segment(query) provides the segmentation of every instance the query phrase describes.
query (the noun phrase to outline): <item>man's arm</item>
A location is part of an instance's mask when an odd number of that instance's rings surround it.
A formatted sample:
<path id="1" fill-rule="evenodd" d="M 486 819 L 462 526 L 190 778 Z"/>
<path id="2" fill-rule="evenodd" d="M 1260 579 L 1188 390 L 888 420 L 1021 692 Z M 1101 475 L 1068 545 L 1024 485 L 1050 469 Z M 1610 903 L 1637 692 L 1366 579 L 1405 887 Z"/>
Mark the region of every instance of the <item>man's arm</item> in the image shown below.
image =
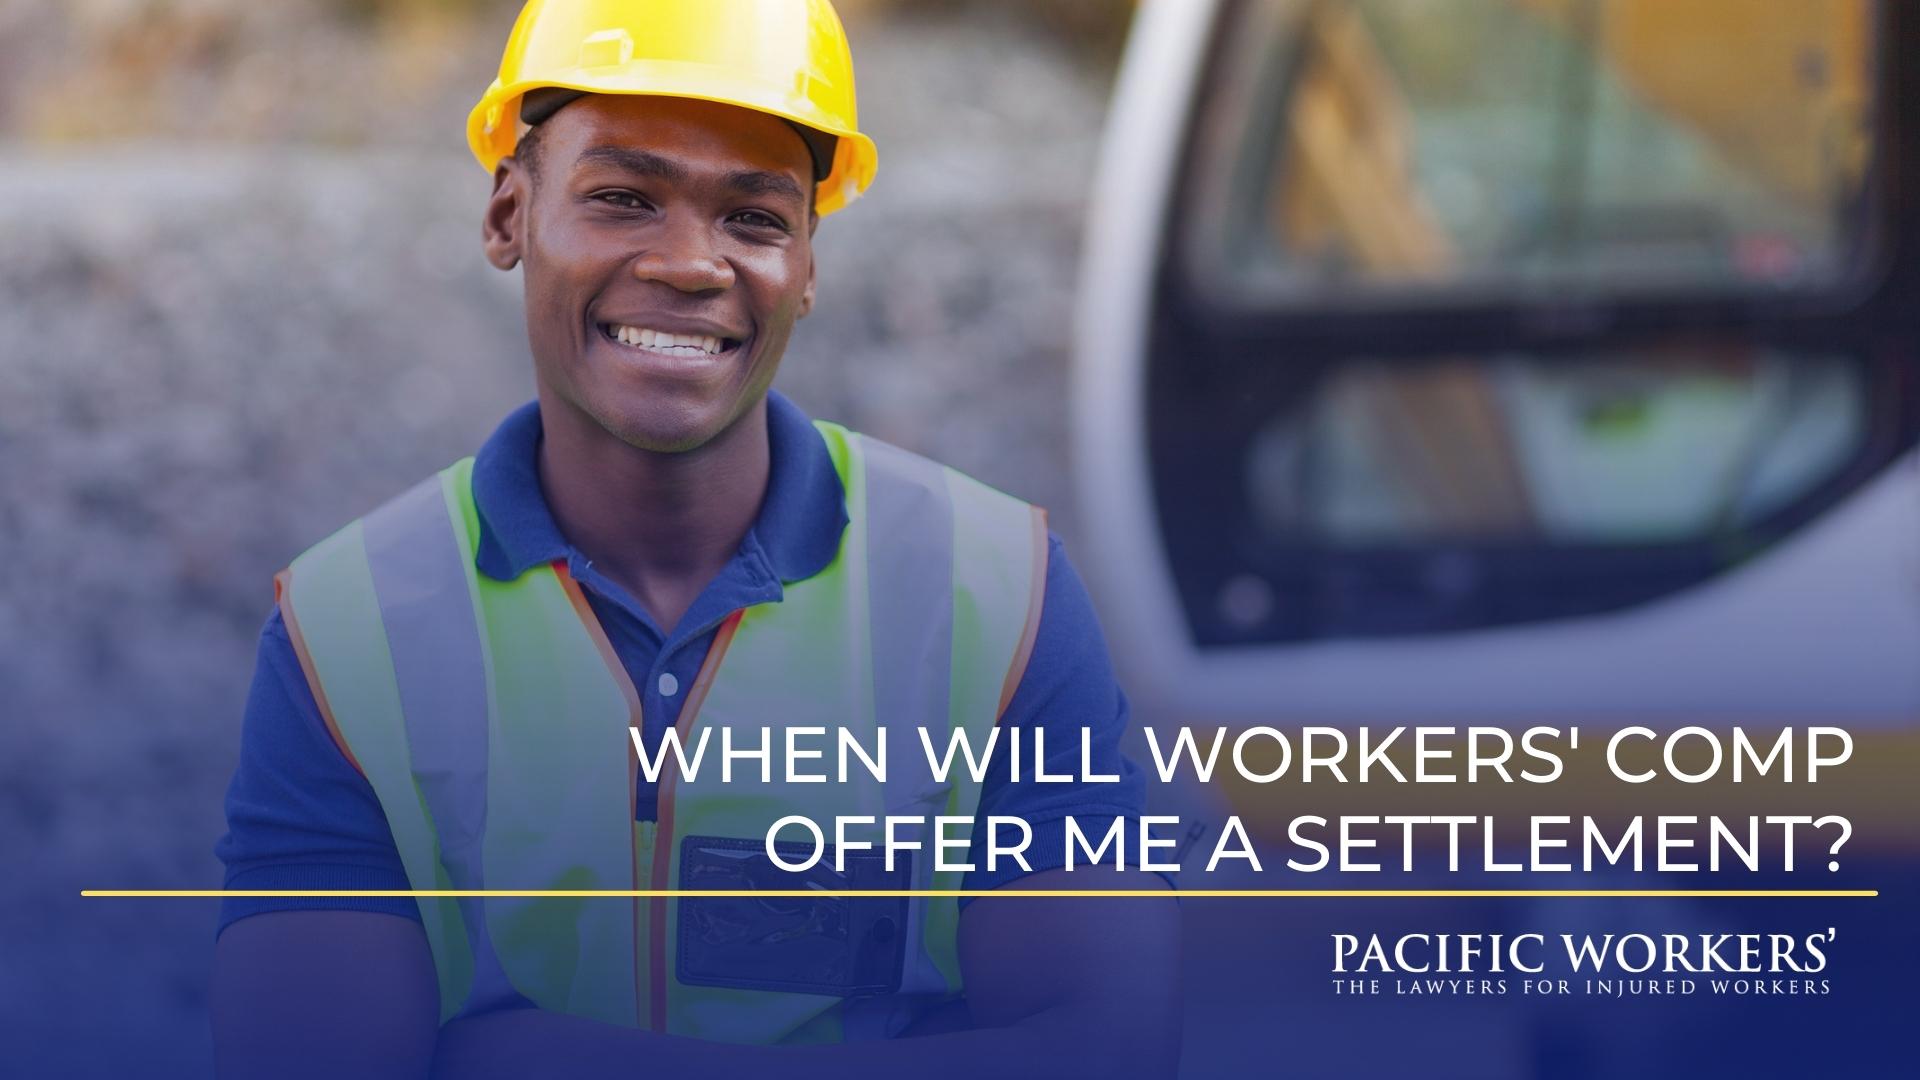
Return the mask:
<path id="1" fill-rule="evenodd" d="M 438 1026 L 438 990 L 431 954 L 419 922 L 369 911 L 276 911 L 241 919 L 225 929 L 216 945 L 210 1007 L 218 1076 L 231 1080 L 354 1077 L 369 1080 L 421 1080 L 429 1074 Z"/>
<path id="2" fill-rule="evenodd" d="M 1180 1019 L 1177 907 L 1172 898 L 1018 898 L 1022 889 L 1165 888 L 1164 880 L 1134 872 L 1086 869 L 1037 873 L 969 906 L 961 919 L 959 945 L 971 1029 L 890 1041 L 795 1047 L 736 1046 L 643 1032 L 528 1008 L 453 1022 L 441 1030 L 435 1075 L 463 1080 L 524 1076 L 540 1072 L 579 1077 L 624 1077 L 692 1069 L 691 1075 L 775 1075 L 798 1078 L 911 1077 L 915 1080 L 962 1080 L 1077 1077 L 1160 1077 L 1171 1076 L 1178 1060 Z"/>
<path id="3" fill-rule="evenodd" d="M 969 1014 L 917 1025 L 903 1040 L 836 1047 L 739 1047 L 650 1034 L 529 1009 L 455 1022 L 436 1034 L 437 990 L 425 935 L 400 906 L 386 912 L 265 910 L 229 900 L 217 953 L 213 1016 L 217 1059 L 224 1077 L 335 1075 L 419 1077 L 436 1050 L 438 1075 L 459 1077 L 546 1075 L 627 1076 L 685 1061 L 729 1075 L 757 1068 L 779 1075 L 823 1075 L 992 1076 L 1167 1075 L 1178 1052 L 1177 915 L 1172 899 L 1022 899 L 996 894 L 963 907 L 958 940 Z M 330 743 L 281 626 L 271 619 L 263 643 L 222 850 L 230 888 L 407 888 L 405 876 L 372 790 Z M 1060 618 L 1087 603 L 1063 558 L 1051 567 L 1040 644 L 1004 723 L 1104 726 L 1096 767 L 1106 772 L 1105 747 L 1116 741 L 1125 716 L 1096 630 Z M 1039 823 L 1075 812 L 1096 836 L 1105 829 L 1099 814 L 1136 814 L 1137 783 L 1097 795 L 990 782 L 980 812 L 1022 815 Z M 969 888 L 1144 888 L 1164 884 L 1155 876 L 1084 869 L 1066 875 L 1039 864 L 1039 873 L 1010 883 L 969 876 Z M 1048 741 L 1056 748 L 1077 745 L 1065 735 Z M 337 901 L 328 906 L 353 907 L 375 902 Z"/>
<path id="4" fill-rule="evenodd" d="M 807 1047 L 739 1047 L 654 1034 L 531 1009 L 488 1014 L 437 1028 L 438 999 L 432 962 L 422 929 L 411 920 L 364 912 L 314 911 L 279 912 L 242 919 L 223 932 L 216 953 L 211 1007 L 219 1076 L 422 1078 L 433 1061 L 435 1075 L 466 1080 L 544 1075 L 623 1077 L 681 1067 L 704 1070 L 691 1075 L 752 1075 L 754 1070 L 791 1077 L 911 1076 L 918 1080 L 978 1080 L 985 1069 L 997 1078 L 1170 1076 L 1178 1057 L 1179 1021 L 1177 909 L 1171 898 L 1017 898 L 1024 888 L 1156 887 L 1159 878 L 1090 870 L 1036 874 L 970 906 L 961 921 L 959 942 L 970 1030 L 883 1042 Z"/>
<path id="5" fill-rule="evenodd" d="M 216 1060 L 221 1077 L 426 1077 L 438 1024 L 438 994 L 432 961 L 414 901 L 317 896 L 273 898 L 228 897 L 222 904 L 221 929 L 215 950 L 211 1016 Z M 329 736 L 277 610 L 262 630 L 242 731 L 240 755 L 226 801 L 228 832 L 218 846 L 230 890 L 317 891 L 407 889 L 408 880 L 376 795 Z"/>

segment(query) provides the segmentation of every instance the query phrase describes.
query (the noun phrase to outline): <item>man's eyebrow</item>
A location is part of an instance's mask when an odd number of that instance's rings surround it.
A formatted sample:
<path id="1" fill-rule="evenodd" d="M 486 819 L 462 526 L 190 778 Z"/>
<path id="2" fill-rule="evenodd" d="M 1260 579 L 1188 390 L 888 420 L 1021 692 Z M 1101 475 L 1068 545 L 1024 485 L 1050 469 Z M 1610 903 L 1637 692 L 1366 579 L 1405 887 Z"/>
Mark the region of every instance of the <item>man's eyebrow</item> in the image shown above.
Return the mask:
<path id="1" fill-rule="evenodd" d="M 599 164 L 611 166 L 632 173 L 655 177 L 672 182 L 683 181 L 686 176 L 685 170 L 678 164 L 662 156 L 629 147 L 605 145 L 589 148 L 578 156 L 580 164 Z"/>
<path id="2" fill-rule="evenodd" d="M 761 170 L 743 170 L 728 174 L 723 181 L 727 187 L 742 194 L 754 196 L 785 196 L 799 202 L 806 201 L 806 195 L 802 188 L 791 176 L 780 172 Z"/>

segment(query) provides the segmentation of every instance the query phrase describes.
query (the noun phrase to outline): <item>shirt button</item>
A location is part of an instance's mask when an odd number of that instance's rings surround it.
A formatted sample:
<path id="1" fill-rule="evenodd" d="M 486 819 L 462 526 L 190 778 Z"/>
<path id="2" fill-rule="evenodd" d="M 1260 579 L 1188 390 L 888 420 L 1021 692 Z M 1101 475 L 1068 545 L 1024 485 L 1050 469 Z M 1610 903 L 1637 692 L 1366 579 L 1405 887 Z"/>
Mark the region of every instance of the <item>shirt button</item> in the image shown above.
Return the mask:
<path id="1" fill-rule="evenodd" d="M 673 697 L 679 691 L 679 683 L 676 677 L 671 673 L 664 673 L 659 677 L 658 684 L 659 693 L 664 697 Z"/>

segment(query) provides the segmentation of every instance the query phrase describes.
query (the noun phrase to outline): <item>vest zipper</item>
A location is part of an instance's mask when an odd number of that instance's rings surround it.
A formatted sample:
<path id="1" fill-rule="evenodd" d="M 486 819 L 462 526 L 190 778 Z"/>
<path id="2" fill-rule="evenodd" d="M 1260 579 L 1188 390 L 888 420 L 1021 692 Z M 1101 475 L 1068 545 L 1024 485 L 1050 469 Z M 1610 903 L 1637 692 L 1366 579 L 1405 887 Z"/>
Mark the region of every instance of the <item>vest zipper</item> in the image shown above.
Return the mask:
<path id="1" fill-rule="evenodd" d="M 701 706 L 746 610 L 741 608 L 723 619 L 692 687 L 688 691 L 675 727 L 682 746 L 689 745 Z M 670 899 L 650 898 L 649 936 L 651 1029 L 665 1034 L 667 1028 L 667 929 Z M 671 870 L 674 841 L 674 801 L 677 790 L 677 773 L 670 769 L 662 771 L 656 794 L 656 822 L 653 848 L 652 889 L 672 889 Z"/>
<path id="2" fill-rule="evenodd" d="M 566 559 L 553 561 L 551 567 L 620 692 L 628 709 L 630 726 L 644 733 L 643 708 L 637 690 L 579 584 L 571 576 Z M 642 954 L 642 948 L 650 939 L 644 929 L 647 899 L 636 895 L 631 899 L 632 949 L 636 1026 L 645 1029 L 656 1012 L 648 998 L 652 983 L 643 976 L 649 964 Z M 626 814 L 631 887 L 636 893 L 644 888 L 659 886 L 642 882 L 638 843 L 637 807 L 639 775 L 638 753 L 630 737 L 625 740 L 629 779 Z M 659 839 L 656 827 L 655 842 Z"/>
<path id="3" fill-rule="evenodd" d="M 633 897 L 634 972 L 637 1027 L 663 1033 L 667 1030 L 667 926 L 670 902 L 667 898 Z M 638 692 L 579 584 L 571 576 L 565 560 L 556 560 L 551 566 L 627 704 L 632 726 L 644 733 L 643 712 Z M 657 791 L 650 874 L 643 887 L 637 841 L 631 841 L 633 891 L 671 889 L 671 861 L 673 845 L 673 797 L 677 786 L 675 771 L 663 769 Z M 697 714 L 746 610 L 741 608 L 719 621 L 716 634 L 692 687 L 688 690 L 676 726 L 682 745 L 688 744 Z M 637 832 L 638 786 L 638 753 L 628 738 L 629 799 L 626 811 L 630 831 Z M 642 930 L 644 908 L 646 931 Z M 646 957 L 640 955 L 644 942 Z"/>

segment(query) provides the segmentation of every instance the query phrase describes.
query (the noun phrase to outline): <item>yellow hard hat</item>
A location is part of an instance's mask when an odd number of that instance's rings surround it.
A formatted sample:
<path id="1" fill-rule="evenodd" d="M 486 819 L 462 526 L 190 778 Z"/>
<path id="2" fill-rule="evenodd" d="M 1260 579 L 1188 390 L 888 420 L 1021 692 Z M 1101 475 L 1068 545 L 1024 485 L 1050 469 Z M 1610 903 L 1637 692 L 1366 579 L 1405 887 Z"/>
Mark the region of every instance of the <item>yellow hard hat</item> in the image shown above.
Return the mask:
<path id="1" fill-rule="evenodd" d="M 845 31 L 829 0 L 528 0 L 505 48 L 499 75 L 468 118 L 469 145 L 489 174 L 517 145 L 522 100 L 530 91 L 551 88 L 601 94 L 657 95 L 714 101 L 766 113 L 833 138 L 830 163 L 820 162 L 815 209 L 825 216 L 860 197 L 877 172 L 878 154 L 873 141 L 858 131 L 853 65 Z M 816 150 L 825 140 L 809 138 L 809 147 Z"/>

